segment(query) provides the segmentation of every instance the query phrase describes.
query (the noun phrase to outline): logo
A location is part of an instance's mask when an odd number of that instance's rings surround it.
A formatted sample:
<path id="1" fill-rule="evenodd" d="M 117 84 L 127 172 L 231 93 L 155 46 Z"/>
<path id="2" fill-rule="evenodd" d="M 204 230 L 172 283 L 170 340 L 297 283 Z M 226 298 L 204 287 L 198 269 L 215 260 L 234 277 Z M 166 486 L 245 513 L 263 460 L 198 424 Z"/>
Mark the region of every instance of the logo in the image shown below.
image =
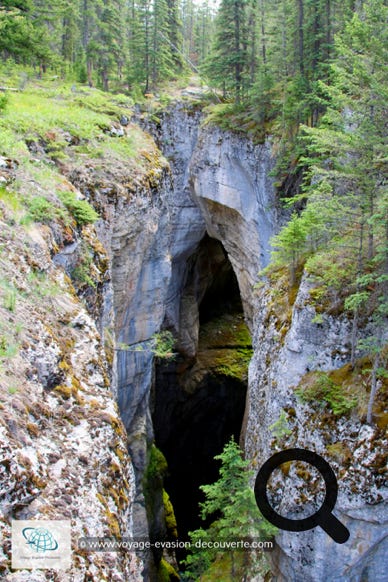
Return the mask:
<path id="1" fill-rule="evenodd" d="M 306 531 L 319 525 L 335 542 L 341 544 L 349 540 L 350 532 L 332 513 L 337 499 L 338 491 L 337 479 L 332 468 L 323 457 L 309 450 L 295 448 L 284 450 L 275 454 L 266 461 L 257 474 L 254 491 L 256 502 L 263 516 L 275 526 L 287 531 Z M 315 467 L 321 474 L 325 482 L 326 496 L 319 510 L 309 517 L 295 520 L 283 517 L 272 508 L 267 497 L 267 483 L 273 471 L 282 464 L 294 460 L 304 461 Z"/>
<path id="2" fill-rule="evenodd" d="M 49 530 L 41 527 L 35 528 L 27 527 L 22 530 L 22 534 L 26 540 L 27 544 L 35 548 L 36 552 L 42 552 L 53 551 L 59 548 L 57 542 Z"/>
<path id="3" fill-rule="evenodd" d="M 71 524 L 70 520 L 12 520 L 12 568 L 17 569 L 48 569 L 67 570 L 71 565 Z"/>

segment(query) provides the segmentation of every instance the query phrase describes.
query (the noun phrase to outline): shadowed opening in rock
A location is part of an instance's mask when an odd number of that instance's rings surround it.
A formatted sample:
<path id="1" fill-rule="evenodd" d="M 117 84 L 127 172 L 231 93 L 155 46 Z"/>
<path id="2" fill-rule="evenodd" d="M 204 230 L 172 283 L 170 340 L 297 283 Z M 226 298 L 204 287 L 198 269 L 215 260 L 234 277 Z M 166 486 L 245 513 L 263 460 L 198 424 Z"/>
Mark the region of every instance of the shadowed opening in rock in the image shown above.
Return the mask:
<path id="1" fill-rule="evenodd" d="M 187 532 L 207 524 L 199 517 L 198 503 L 204 500 L 204 495 L 199 489 L 200 485 L 217 481 L 220 463 L 214 460 L 214 456 L 222 452 L 224 446 L 233 434 L 238 443 L 244 413 L 247 383 L 247 369 L 251 354 L 251 339 L 243 317 L 241 300 L 236 277 L 222 244 L 206 236 L 198 248 L 195 256 L 189 259 L 188 274 L 186 288 L 192 289 L 194 280 L 201 280 L 202 291 L 198 293 L 199 313 L 199 339 L 196 357 L 189 357 L 184 349 L 173 362 L 157 364 L 153 400 L 153 420 L 156 444 L 166 456 L 170 473 L 164 483 L 173 504 L 177 521 L 179 539 L 187 539 Z"/>

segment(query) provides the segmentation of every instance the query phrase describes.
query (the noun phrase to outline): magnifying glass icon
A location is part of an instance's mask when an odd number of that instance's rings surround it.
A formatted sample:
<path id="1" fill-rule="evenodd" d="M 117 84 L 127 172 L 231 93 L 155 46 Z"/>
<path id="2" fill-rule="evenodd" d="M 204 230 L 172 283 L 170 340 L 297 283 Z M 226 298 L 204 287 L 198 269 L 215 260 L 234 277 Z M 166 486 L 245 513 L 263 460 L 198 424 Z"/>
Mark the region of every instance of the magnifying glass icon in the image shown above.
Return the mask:
<path id="1" fill-rule="evenodd" d="M 271 523 L 281 529 L 288 531 L 306 531 L 319 525 L 336 543 L 344 543 L 349 539 L 350 533 L 348 529 L 333 515 L 332 511 L 336 503 L 338 492 L 338 486 L 335 474 L 331 467 L 323 457 L 309 450 L 294 448 L 281 451 L 275 454 L 266 461 L 257 474 L 254 490 L 256 502 L 263 516 Z M 326 496 L 319 510 L 309 517 L 300 519 L 290 519 L 283 517 L 272 508 L 267 497 L 267 483 L 273 471 L 283 463 L 297 460 L 306 462 L 314 466 L 321 474 L 325 482 Z"/>

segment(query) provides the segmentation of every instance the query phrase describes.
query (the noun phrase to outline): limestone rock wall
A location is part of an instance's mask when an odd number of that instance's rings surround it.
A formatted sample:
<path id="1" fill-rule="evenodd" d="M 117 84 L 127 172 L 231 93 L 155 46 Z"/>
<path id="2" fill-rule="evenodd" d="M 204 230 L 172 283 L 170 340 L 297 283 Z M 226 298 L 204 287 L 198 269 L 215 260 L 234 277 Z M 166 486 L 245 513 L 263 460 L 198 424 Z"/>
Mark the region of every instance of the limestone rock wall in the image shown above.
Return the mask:
<path id="1" fill-rule="evenodd" d="M 329 460 L 338 475 L 340 493 L 335 512 L 352 532 L 348 544 L 337 545 L 319 528 L 301 533 L 278 532 L 278 547 L 273 556 L 273 570 L 278 580 L 304 580 L 314 582 L 322 580 L 381 580 L 385 569 L 380 560 L 386 549 L 386 517 L 382 503 L 387 493 L 384 483 L 384 464 L 380 453 L 388 446 L 381 428 L 365 426 L 356 414 L 335 418 L 297 400 L 293 388 L 308 371 L 325 371 L 343 368 L 349 362 L 351 325 L 344 316 L 317 318 L 309 294 L 313 283 L 304 275 L 294 297 L 284 300 L 284 289 L 263 287 L 256 289 L 258 271 L 268 263 L 270 251 L 269 239 L 276 231 L 281 220 L 276 203 L 270 172 L 274 163 L 270 143 L 254 146 L 248 139 L 224 132 L 214 127 L 199 127 L 191 159 L 187 167 L 188 154 L 195 140 L 178 138 L 173 128 L 191 126 L 176 111 L 168 113 L 161 136 L 172 162 L 177 159 L 177 151 L 185 151 L 184 163 L 175 165 L 175 180 L 184 179 L 186 198 L 188 177 L 193 199 L 201 211 L 209 235 L 221 241 L 236 272 L 247 320 L 251 327 L 255 351 L 250 367 L 249 390 L 244 425 L 245 450 L 253 469 L 257 468 L 276 450 L 293 446 L 315 450 Z M 197 324 L 196 298 L 181 293 L 186 276 L 184 263 L 192 246 L 173 265 L 166 321 L 195 329 Z M 297 486 L 290 486 L 286 479 L 280 486 L 286 488 L 284 511 L 292 511 L 293 503 L 300 493 Z M 290 434 L 276 438 L 271 427 L 284 411 Z M 195 218 L 197 239 L 202 228 L 200 218 Z M 314 496 L 312 492 L 306 504 L 314 507 Z"/>
<path id="2" fill-rule="evenodd" d="M 142 580 L 143 563 L 132 553 L 86 553 L 78 548 L 78 539 L 85 536 L 133 536 L 133 508 L 135 496 L 135 474 L 127 451 L 125 430 L 110 386 L 109 359 L 95 322 L 76 295 L 73 286 L 61 267 L 56 266 L 52 258 L 58 250 L 58 242 L 49 226 L 31 226 L 28 231 L 14 221 L 6 206 L 0 204 L 1 227 L 0 245 L 8 251 L 1 258 L 2 277 L 14 285 L 14 304 L 7 304 L 1 291 L 1 321 L 10 323 L 1 327 L 0 422 L 0 578 L 11 581 L 75 580 Z M 67 572 L 11 570 L 11 519 L 57 520 L 71 519 L 73 552 L 71 570 Z M 83 235 L 96 245 L 98 241 L 94 229 L 88 226 Z M 76 246 L 81 243 L 77 236 Z"/>
<path id="3" fill-rule="evenodd" d="M 362 423 L 356 414 L 346 415 L 336 418 L 321 407 L 300 403 L 293 390 L 307 372 L 315 370 L 325 371 L 342 368 L 350 359 L 351 324 L 345 317 L 324 316 L 316 320 L 309 293 L 313 285 L 307 276 L 303 276 L 294 305 L 287 306 L 275 298 L 274 291 L 265 286 L 256 292 L 256 313 L 254 325 L 254 355 L 250 367 L 249 390 L 246 409 L 245 450 L 253 469 L 258 469 L 266 459 L 278 450 L 295 447 L 313 450 L 329 461 L 338 477 L 339 495 L 334 513 L 350 531 L 350 539 L 343 545 L 336 544 L 320 527 L 301 533 L 280 531 L 276 538 L 278 546 L 272 557 L 273 571 L 279 581 L 333 582 L 342 581 L 346 582 L 383 580 L 387 569 L 387 520 L 386 503 L 388 492 L 384 478 L 384 451 L 388 445 L 385 431 L 376 426 L 371 427 Z M 278 484 L 283 494 L 280 512 L 296 519 L 295 508 L 304 491 L 303 507 L 310 508 L 310 514 L 320 508 L 314 497 L 314 488 L 302 484 L 294 475 L 292 480 L 283 476 Z M 273 426 L 284 413 L 289 429 L 276 437 Z"/>
<path id="4" fill-rule="evenodd" d="M 175 103 L 159 115 L 159 121 L 142 122 L 152 134 L 163 154 L 158 153 L 151 138 L 146 155 L 152 162 L 152 170 L 138 183 L 126 186 L 129 180 L 124 169 L 110 181 L 106 172 L 98 181 L 95 172 L 83 167 L 70 175 L 71 181 L 92 200 L 104 219 L 97 226 L 98 236 L 106 248 L 109 266 L 106 277 L 101 278 L 101 302 L 90 296 L 90 304 L 96 313 L 100 336 L 106 344 L 112 338 L 112 384 L 117 397 L 137 478 L 136 502 L 131 506 L 135 533 L 147 535 L 147 520 L 141 488 L 141 477 L 146 464 L 147 447 L 154 437 L 150 414 L 150 394 L 153 378 L 152 336 L 163 327 L 171 329 L 178 338 L 178 348 L 193 357 L 197 348 L 199 321 L 198 303 L 208 283 L 200 280 L 200 243 L 206 233 L 223 244 L 237 277 L 246 318 L 253 336 L 254 354 L 250 367 L 249 388 L 244 425 L 245 452 L 255 470 L 276 450 L 296 446 L 313 449 L 325 456 L 331 451 L 330 461 L 339 475 L 340 495 L 336 513 L 351 530 L 351 539 L 343 546 L 336 545 L 319 528 L 301 533 L 278 532 L 277 549 L 273 556 L 273 571 L 279 580 L 300 582 L 380 580 L 385 549 L 382 501 L 385 494 L 380 454 L 386 444 L 380 431 L 363 425 L 357 417 L 344 417 L 336 421 L 297 401 L 293 388 L 308 371 L 340 368 L 349 361 L 350 323 L 344 318 L 327 316 L 314 321 L 316 315 L 309 301 L 311 282 L 304 275 L 293 299 L 284 299 L 284 290 L 263 285 L 256 289 L 258 271 L 269 262 L 269 239 L 276 231 L 280 220 L 270 173 L 274 163 L 270 142 L 255 146 L 247 139 L 201 123 L 201 113 L 191 104 Z M 290 511 L 300 491 L 284 479 L 280 485 L 286 487 L 284 512 Z M 284 411 L 290 431 L 277 438 L 271 428 Z M 72 248 L 66 256 L 58 257 L 59 264 L 71 261 Z M 37 367 L 43 380 L 48 363 Z"/>
<path id="5" fill-rule="evenodd" d="M 273 184 L 270 172 L 274 164 L 270 143 L 255 146 L 249 139 L 224 132 L 214 127 L 205 127 L 201 132 L 191 164 L 191 183 L 193 194 L 205 218 L 207 231 L 210 236 L 219 240 L 223 243 L 236 274 L 248 323 L 252 324 L 254 312 L 253 291 L 259 270 L 268 264 L 270 253 L 269 239 L 274 233 L 278 219 Z"/>

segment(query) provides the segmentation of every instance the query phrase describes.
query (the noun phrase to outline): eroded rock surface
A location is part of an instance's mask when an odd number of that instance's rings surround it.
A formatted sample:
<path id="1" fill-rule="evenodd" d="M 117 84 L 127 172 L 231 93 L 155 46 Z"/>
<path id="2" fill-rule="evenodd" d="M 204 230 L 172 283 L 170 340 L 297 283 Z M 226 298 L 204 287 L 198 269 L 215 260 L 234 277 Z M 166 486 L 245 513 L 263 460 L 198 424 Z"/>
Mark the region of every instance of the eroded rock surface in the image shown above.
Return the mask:
<path id="1" fill-rule="evenodd" d="M 0 454 L 1 510 L 0 525 L 2 541 L 0 556 L 1 579 L 12 581 L 53 579 L 53 572 L 10 571 L 11 557 L 11 519 L 70 519 L 72 528 L 73 556 L 71 572 L 58 574 L 58 580 L 112 580 L 142 580 L 142 564 L 134 553 L 84 553 L 77 548 L 78 539 L 85 536 L 131 536 L 133 531 L 133 506 L 135 494 L 135 475 L 127 450 L 126 435 L 110 385 L 110 372 L 106 353 L 95 323 L 75 294 L 74 289 L 62 269 L 55 266 L 51 258 L 57 247 L 49 228 L 35 226 L 26 231 L 19 225 L 9 223 L 10 215 L 6 207 L 2 206 L 1 234 L 0 245 L 8 251 L 1 256 L 2 279 L 12 281 L 14 303 L 5 303 L 3 287 L 1 307 L 2 322 L 10 322 L 1 328 L 1 389 Z"/>
<path id="2" fill-rule="evenodd" d="M 223 243 L 238 280 L 247 320 L 251 323 L 254 315 L 253 291 L 259 270 L 265 267 L 269 261 L 270 251 L 269 239 L 273 235 L 277 220 L 273 183 L 270 173 L 274 163 L 270 143 L 254 146 L 249 139 L 236 136 L 213 127 L 209 127 L 202 130 L 191 164 L 191 181 L 193 194 L 201 209 L 206 222 L 207 231 L 210 236 L 219 240 Z"/>
<path id="3" fill-rule="evenodd" d="M 296 447 L 315 451 L 329 461 L 338 478 L 339 494 L 334 513 L 350 530 L 350 538 L 344 545 L 337 544 L 319 527 L 302 533 L 281 531 L 276 537 L 278 546 L 272 557 L 274 572 L 279 580 L 318 582 L 322 580 L 339 581 L 384 580 L 387 564 L 387 519 L 386 504 L 388 493 L 385 480 L 387 440 L 385 430 L 375 425 L 371 427 L 363 423 L 356 412 L 335 416 L 324 403 L 307 404 L 297 399 L 294 389 L 303 377 L 315 370 L 321 371 L 338 370 L 347 374 L 350 357 L 351 323 L 344 317 L 323 316 L 317 320 L 309 292 L 315 285 L 304 275 L 293 306 L 286 305 L 274 297 L 270 288 L 263 288 L 257 292 L 254 343 L 254 356 L 251 363 L 245 427 L 245 452 L 255 470 L 277 450 Z M 319 508 L 314 506 L 315 489 L 307 484 L 312 479 L 308 475 L 300 481 L 283 476 L 275 485 L 282 494 L 281 515 L 298 518 L 298 504 L 304 507 L 310 504 L 314 511 Z M 283 413 L 287 423 L 283 430 L 276 434 L 276 424 Z"/>

